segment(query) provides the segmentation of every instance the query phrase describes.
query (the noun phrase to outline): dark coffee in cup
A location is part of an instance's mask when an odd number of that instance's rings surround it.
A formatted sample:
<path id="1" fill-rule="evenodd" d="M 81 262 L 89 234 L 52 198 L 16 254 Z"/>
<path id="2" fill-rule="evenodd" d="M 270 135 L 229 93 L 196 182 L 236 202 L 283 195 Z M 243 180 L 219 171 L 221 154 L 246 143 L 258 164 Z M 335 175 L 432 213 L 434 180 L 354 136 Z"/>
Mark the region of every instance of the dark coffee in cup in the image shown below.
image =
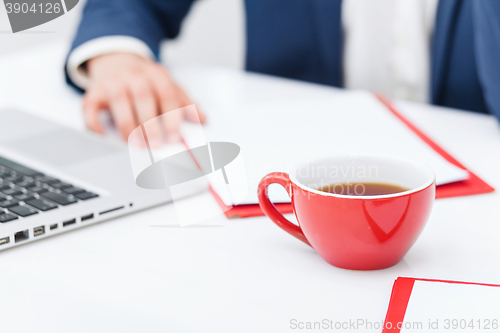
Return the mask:
<path id="1" fill-rule="evenodd" d="M 324 192 L 341 195 L 362 196 L 372 196 L 392 194 L 396 193 L 405 192 L 411 189 L 401 186 L 392 184 L 384 183 L 362 182 L 350 183 L 339 183 L 326 185 L 319 188 L 317 190 Z"/>

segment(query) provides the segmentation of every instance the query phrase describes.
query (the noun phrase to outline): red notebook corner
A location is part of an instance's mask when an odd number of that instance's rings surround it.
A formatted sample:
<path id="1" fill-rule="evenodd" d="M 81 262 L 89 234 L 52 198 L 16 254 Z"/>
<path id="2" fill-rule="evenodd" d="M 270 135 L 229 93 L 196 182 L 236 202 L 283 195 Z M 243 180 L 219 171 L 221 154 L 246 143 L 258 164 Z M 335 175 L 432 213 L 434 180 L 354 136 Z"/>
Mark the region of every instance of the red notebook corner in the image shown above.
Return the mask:
<path id="1" fill-rule="evenodd" d="M 399 119 L 418 136 L 433 149 L 448 161 L 458 167 L 468 171 L 469 173 L 469 178 L 465 180 L 443 185 L 437 186 L 436 191 L 436 198 L 444 198 L 479 194 L 493 192 L 494 188 L 489 185 L 465 167 L 427 136 L 408 120 L 402 116 L 400 112 L 396 110 L 390 101 L 382 96 L 377 95 L 377 98 Z"/>
<path id="2" fill-rule="evenodd" d="M 390 101 L 381 95 L 376 95 L 379 101 L 386 106 L 388 110 L 396 116 L 400 120 L 411 130 L 433 149 L 448 161 L 456 166 L 469 172 L 469 178 L 465 180 L 437 186 L 436 191 L 436 199 L 472 195 L 493 192 L 494 188 L 489 185 L 465 167 L 438 145 L 407 119 L 403 117 L 401 113 L 397 111 Z M 221 208 L 225 211 L 225 214 L 228 218 L 247 217 L 264 215 L 258 204 L 237 205 L 231 208 L 227 207 L 220 198 L 215 191 L 211 191 Z M 287 203 L 276 204 L 276 208 L 282 213 L 293 213 L 291 204 Z"/>
<path id="3" fill-rule="evenodd" d="M 500 285 L 453 281 L 442 280 L 424 279 L 417 278 L 399 277 L 394 283 L 387 313 L 384 323 L 384 328 L 382 333 L 397 333 L 401 330 L 398 326 L 398 323 L 403 323 L 408 305 L 415 281 L 423 281 L 447 283 L 461 284 L 478 285 L 496 287 L 500 287 Z"/>

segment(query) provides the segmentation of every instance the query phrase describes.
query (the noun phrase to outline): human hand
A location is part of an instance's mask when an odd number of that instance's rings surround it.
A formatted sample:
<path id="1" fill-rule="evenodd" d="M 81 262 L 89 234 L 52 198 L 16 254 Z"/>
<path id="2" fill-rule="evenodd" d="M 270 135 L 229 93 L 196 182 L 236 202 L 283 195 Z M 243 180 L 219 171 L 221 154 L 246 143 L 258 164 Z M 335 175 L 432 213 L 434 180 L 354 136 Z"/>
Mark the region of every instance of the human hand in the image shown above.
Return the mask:
<path id="1" fill-rule="evenodd" d="M 86 124 L 90 130 L 103 134 L 104 132 L 98 116 L 100 110 L 109 110 L 116 125 L 124 140 L 127 141 L 129 134 L 138 126 L 160 115 L 165 114 L 157 124 L 148 123 L 148 140 L 151 147 L 161 146 L 163 142 L 178 142 L 180 138 L 179 130 L 183 120 L 205 123 L 206 116 L 192 108 L 187 108 L 183 113 L 170 111 L 193 104 L 184 91 L 174 83 L 166 69 L 152 60 L 147 60 L 134 54 L 124 53 L 114 53 L 95 57 L 87 62 L 87 67 L 90 83 L 83 100 L 83 111 Z"/>

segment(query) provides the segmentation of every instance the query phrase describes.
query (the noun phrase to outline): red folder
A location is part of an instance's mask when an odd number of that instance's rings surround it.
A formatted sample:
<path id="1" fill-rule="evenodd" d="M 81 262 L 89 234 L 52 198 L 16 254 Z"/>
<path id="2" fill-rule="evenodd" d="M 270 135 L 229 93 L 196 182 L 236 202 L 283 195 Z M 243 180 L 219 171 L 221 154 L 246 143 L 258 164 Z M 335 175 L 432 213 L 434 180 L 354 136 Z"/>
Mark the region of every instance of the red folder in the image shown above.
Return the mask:
<path id="1" fill-rule="evenodd" d="M 421 279 L 403 277 L 399 277 L 395 282 L 393 286 L 392 292 L 387 314 L 385 319 L 383 333 L 396 333 L 400 332 L 397 323 L 404 323 L 404 318 L 408 304 L 413 288 L 415 281 L 426 281 L 447 283 L 466 284 L 500 287 L 500 285 L 484 284 L 467 282 L 449 281 L 443 280 Z"/>
<path id="2" fill-rule="evenodd" d="M 493 192 L 494 188 L 489 185 L 469 170 L 439 146 L 396 110 L 389 100 L 379 95 L 378 98 L 390 111 L 425 142 L 432 148 L 449 162 L 462 169 L 467 170 L 469 174 L 469 178 L 465 180 L 447 184 L 437 186 L 436 191 L 436 198 L 442 198 L 462 196 Z"/>
<path id="3" fill-rule="evenodd" d="M 375 95 L 387 108 L 391 112 L 433 149 L 451 163 L 462 169 L 467 170 L 469 174 L 469 178 L 465 180 L 437 186 L 436 191 L 436 198 L 443 198 L 472 195 L 493 192 L 494 188 L 489 185 L 465 167 L 439 146 L 402 115 L 401 113 L 397 111 L 390 101 L 382 96 Z M 258 204 L 237 205 L 231 208 L 227 207 L 215 191 L 211 190 L 220 207 L 225 211 L 225 215 L 229 218 L 259 216 L 264 214 Z M 293 213 L 291 203 L 280 203 L 275 205 L 281 213 Z"/>

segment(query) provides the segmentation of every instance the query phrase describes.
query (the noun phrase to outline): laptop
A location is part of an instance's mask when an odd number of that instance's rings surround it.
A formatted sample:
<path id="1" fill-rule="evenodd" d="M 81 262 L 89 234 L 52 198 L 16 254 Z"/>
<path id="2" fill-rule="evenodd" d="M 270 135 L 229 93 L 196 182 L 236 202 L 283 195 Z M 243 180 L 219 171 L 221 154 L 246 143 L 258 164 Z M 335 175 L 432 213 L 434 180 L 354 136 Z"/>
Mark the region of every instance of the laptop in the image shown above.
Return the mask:
<path id="1" fill-rule="evenodd" d="M 170 192 L 166 190 L 158 190 L 144 189 L 137 186 L 133 174 L 126 144 L 107 140 L 96 134 L 76 131 L 29 114 L 14 110 L 0 110 L 0 251 L 126 214 L 172 201 Z"/>

